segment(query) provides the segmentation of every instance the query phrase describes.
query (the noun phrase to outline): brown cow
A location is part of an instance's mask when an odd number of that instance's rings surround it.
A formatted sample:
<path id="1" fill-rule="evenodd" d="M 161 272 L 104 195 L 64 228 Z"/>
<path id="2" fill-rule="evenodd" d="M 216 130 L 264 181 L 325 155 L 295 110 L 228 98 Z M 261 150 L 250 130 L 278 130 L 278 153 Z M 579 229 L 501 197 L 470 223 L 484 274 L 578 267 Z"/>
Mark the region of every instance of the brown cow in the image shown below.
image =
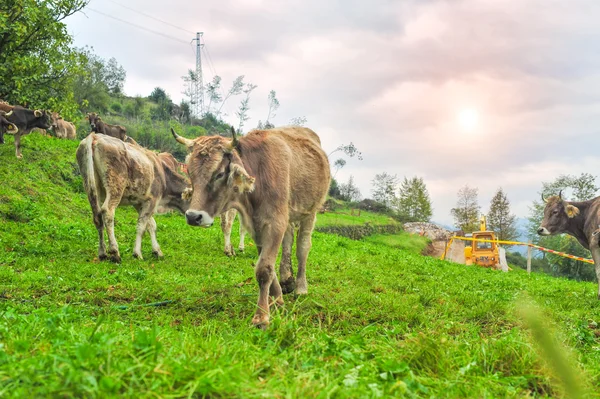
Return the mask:
<path id="1" fill-rule="evenodd" d="M 328 159 L 321 147 L 319 137 L 311 130 L 300 126 L 265 130 L 255 130 L 238 140 L 232 128 L 232 140 L 219 136 L 204 136 L 191 140 L 179 136 L 172 130 L 177 141 L 188 147 L 188 170 L 192 183 L 193 190 L 190 207 L 186 214 L 187 223 L 194 226 L 212 226 L 214 217 L 227 209 L 234 208 L 241 214 L 244 227 L 252 236 L 260 253 L 255 272 L 260 290 L 257 309 L 252 321 L 255 326 L 264 327 L 269 324 L 269 295 L 274 296 L 276 304 L 283 304 L 282 286 L 286 293 L 295 289 L 297 294 L 307 294 L 306 261 L 311 245 L 311 236 L 317 213 L 325 200 L 330 182 L 330 169 Z M 298 271 L 295 283 L 291 266 L 291 251 L 293 239 L 293 224 L 298 224 L 297 247 Z M 279 247 L 283 245 L 280 267 L 281 286 L 274 270 Z"/>
<path id="2" fill-rule="evenodd" d="M 106 123 L 95 113 L 88 113 L 87 118 L 89 121 L 92 133 L 93 132 L 99 133 L 103 134 L 120 139 L 120 140 L 134 144 L 138 144 L 131 137 L 127 136 L 126 132 L 127 132 L 126 128 L 120 125 L 113 125 Z"/>
<path id="3" fill-rule="evenodd" d="M 20 142 L 21 136 L 29 134 L 34 128 L 48 129 L 51 124 L 50 116 L 48 112 L 44 110 L 32 110 L 19 106 L 13 106 L 0 100 L 0 111 L 4 111 L 6 120 L 16 126 L 17 131 L 14 135 L 15 139 L 14 138 L 15 151 L 17 158 L 21 159 L 22 155 L 20 147 Z M 11 133 L 9 130 L 5 133 Z"/>
<path id="4" fill-rule="evenodd" d="M 156 223 L 153 216 L 157 207 L 161 205 L 184 212 L 188 209 L 189 203 L 182 196 L 189 184 L 186 178 L 177 172 L 176 161 L 170 153 L 157 154 L 140 146 L 127 143 L 106 135 L 92 133 L 81 141 L 76 153 L 77 161 L 83 178 L 84 184 L 92 210 L 94 223 L 98 231 L 99 241 L 98 257 L 102 260 L 107 258 L 103 231 L 106 227 L 109 243 L 108 255 L 112 261 L 119 263 L 121 260 L 114 232 L 114 219 L 115 209 L 121 205 L 133 205 L 139 213 L 137 228 L 137 235 L 132 256 L 142 259 L 141 244 L 143 232 L 148 231 L 152 242 L 153 254 L 159 257 L 163 256 L 156 238 Z"/>
<path id="5" fill-rule="evenodd" d="M 52 127 L 54 134 L 57 138 L 73 140 L 77 139 L 76 138 L 76 129 L 74 124 L 70 122 L 66 121 L 55 112 L 51 113 L 52 123 Z"/>
<path id="6" fill-rule="evenodd" d="M 121 205 L 133 205 L 139 212 L 137 235 L 133 255 L 141 259 L 141 240 L 144 232 L 149 231 L 154 255 L 161 257 L 162 253 L 156 238 L 156 225 L 153 215 L 159 206 L 185 212 L 189 205 L 189 181 L 177 171 L 178 163 L 170 153 L 157 154 L 140 146 L 123 142 L 115 138 L 100 134 L 91 133 L 79 145 L 76 156 L 93 214 L 93 219 L 99 235 L 99 259 L 103 260 L 107 258 L 103 232 L 106 227 L 109 240 L 109 254 L 112 261 L 119 263 L 121 259 L 114 233 L 114 219 L 115 209 Z M 228 230 L 224 229 L 225 239 L 225 253 L 231 256 L 233 252 L 230 242 L 231 224 Z M 235 210 L 230 210 L 222 219 L 232 221 L 235 216 Z M 243 251 L 243 235 L 240 246 Z"/>

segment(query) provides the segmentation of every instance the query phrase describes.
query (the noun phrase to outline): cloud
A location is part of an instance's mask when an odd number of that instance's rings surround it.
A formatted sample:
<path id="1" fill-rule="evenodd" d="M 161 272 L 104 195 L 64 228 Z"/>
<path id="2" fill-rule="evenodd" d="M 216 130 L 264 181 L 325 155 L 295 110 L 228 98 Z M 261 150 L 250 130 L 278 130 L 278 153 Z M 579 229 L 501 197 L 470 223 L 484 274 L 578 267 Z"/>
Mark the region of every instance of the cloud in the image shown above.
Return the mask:
<path id="1" fill-rule="evenodd" d="M 218 72 L 227 87 L 239 74 L 258 86 L 251 99 L 250 127 L 266 117 L 268 91 L 275 89 L 282 105 L 273 122 L 285 125 L 292 117 L 305 115 L 329 152 L 342 143 L 354 142 L 363 153 L 364 161 L 352 160 L 336 175 L 343 181 L 353 174 L 364 196 L 370 195 L 370 183 L 375 174 L 385 171 L 403 176 L 424 176 L 434 203 L 434 220 L 451 223 L 449 211 L 455 201 L 456 192 L 464 183 L 478 188 L 484 211 L 498 186 L 505 188 L 518 216 L 527 216 L 527 204 L 536 198 L 542 181 L 550 181 L 562 173 L 594 172 L 597 138 L 600 128 L 600 55 L 593 46 L 600 38 L 600 3 L 590 0 L 572 2 L 472 0 L 392 1 L 328 1 L 214 0 L 194 4 L 181 0 L 166 3 L 153 0 L 135 0 L 127 5 L 187 29 L 188 33 L 141 16 L 106 0 L 94 0 L 90 6 L 177 39 L 172 40 L 90 12 L 70 18 L 68 24 L 77 45 L 91 44 L 102 58 L 116 57 L 129 73 L 125 89 L 128 94 L 147 94 L 156 86 L 164 87 L 178 101 L 184 88 L 180 77 L 194 66 L 193 48 L 188 44 L 197 29 L 203 31 L 210 59 L 205 57 L 205 82 Z M 464 131 L 456 118 L 463 109 L 476 109 L 480 122 L 472 133 Z M 234 123 L 239 98 L 230 100 L 226 108 L 228 122 Z"/>

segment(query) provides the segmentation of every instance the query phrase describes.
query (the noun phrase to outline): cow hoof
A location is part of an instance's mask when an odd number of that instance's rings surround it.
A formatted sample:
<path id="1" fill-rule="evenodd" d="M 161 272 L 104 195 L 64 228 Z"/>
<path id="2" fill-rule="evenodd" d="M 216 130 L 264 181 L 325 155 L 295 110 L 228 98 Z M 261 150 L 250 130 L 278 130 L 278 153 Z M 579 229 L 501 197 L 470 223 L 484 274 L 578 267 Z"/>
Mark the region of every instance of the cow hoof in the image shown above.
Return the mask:
<path id="1" fill-rule="evenodd" d="M 239 247 L 238 250 L 240 253 L 244 253 L 245 249 L 244 247 Z"/>
<path id="2" fill-rule="evenodd" d="M 272 303 L 270 303 L 270 307 L 272 305 L 278 306 L 279 307 L 284 306 L 285 303 L 282 296 L 277 297 L 279 298 L 274 299 Z"/>
<path id="3" fill-rule="evenodd" d="M 308 294 L 308 291 L 306 286 L 302 286 L 298 285 L 299 286 L 296 286 L 295 294 L 298 295 L 304 295 Z"/>
<path id="4" fill-rule="evenodd" d="M 104 260 L 108 259 L 108 256 L 105 254 L 100 254 L 99 253 L 98 258 L 100 261 L 104 261 Z"/>
<path id="5" fill-rule="evenodd" d="M 157 258 L 163 258 L 164 256 L 162 252 L 162 251 L 158 250 L 160 251 L 153 251 L 153 255 Z"/>
<path id="6" fill-rule="evenodd" d="M 292 277 L 284 281 L 280 282 L 281 287 L 283 294 L 289 294 L 293 292 L 296 287 L 295 281 Z"/>
<path id="7" fill-rule="evenodd" d="M 235 256 L 235 250 L 234 252 L 233 248 L 229 247 L 224 250 L 225 255 L 229 257 L 231 257 Z"/>
<path id="8" fill-rule="evenodd" d="M 17 155 L 17 159 L 21 159 L 24 157 L 21 155 Z"/>
<path id="9" fill-rule="evenodd" d="M 133 255 L 134 258 L 141 260 L 143 260 L 143 256 L 140 254 L 134 252 Z"/>
<path id="10" fill-rule="evenodd" d="M 114 254 L 110 255 L 110 261 L 114 263 L 120 264 L 121 262 L 121 258 L 119 254 Z"/>
<path id="11" fill-rule="evenodd" d="M 257 314 L 253 317 L 252 322 L 252 324 L 257 328 L 264 330 L 269 326 L 269 317 L 268 315 L 260 314 L 261 315 Z"/>

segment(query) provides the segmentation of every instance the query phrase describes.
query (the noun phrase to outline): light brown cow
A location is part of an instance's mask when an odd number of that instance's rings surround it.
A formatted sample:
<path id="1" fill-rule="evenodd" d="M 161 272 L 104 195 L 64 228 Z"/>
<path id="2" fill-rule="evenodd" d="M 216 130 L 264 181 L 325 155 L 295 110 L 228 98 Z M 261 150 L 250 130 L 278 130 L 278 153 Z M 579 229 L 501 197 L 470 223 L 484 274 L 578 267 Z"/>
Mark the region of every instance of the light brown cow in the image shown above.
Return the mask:
<path id="1" fill-rule="evenodd" d="M 130 144 L 106 135 L 91 133 L 79 145 L 76 156 L 93 214 L 94 223 L 98 231 L 99 241 L 98 257 L 102 260 L 107 258 L 103 232 L 106 227 L 109 243 L 108 257 L 119 264 L 121 260 L 114 232 L 114 219 L 115 209 L 121 205 L 133 205 L 139 213 L 136 239 L 132 256 L 142 259 L 141 244 L 143 233 L 148 230 L 152 243 L 153 254 L 159 257 L 163 256 L 156 238 L 156 223 L 153 217 L 156 208 L 160 205 L 184 212 L 188 209 L 189 203 L 182 195 L 189 186 L 188 180 L 177 171 L 177 162 L 171 154 L 167 153 L 156 154 L 138 145 Z"/>
<path id="2" fill-rule="evenodd" d="M 74 124 L 70 122 L 66 121 L 55 112 L 51 113 L 52 123 L 52 127 L 54 134 L 57 138 L 73 140 L 77 139 L 76 138 L 76 129 Z"/>
<path id="3" fill-rule="evenodd" d="M 212 226 L 214 217 L 227 209 L 234 208 L 241 214 L 244 227 L 252 236 L 258 248 L 259 256 L 255 271 L 260 290 L 257 309 L 252 321 L 254 325 L 263 328 L 269 324 L 269 295 L 273 296 L 276 304 L 283 304 L 282 293 L 291 292 L 295 288 L 297 294 L 307 294 L 306 261 L 311 245 L 311 236 L 317 212 L 325 200 L 330 182 L 330 169 L 328 159 L 321 147 L 319 137 L 311 130 L 300 126 L 265 130 L 256 130 L 238 140 L 232 128 L 233 140 L 218 136 L 204 136 L 191 140 L 179 136 L 172 130 L 174 137 L 188 148 L 188 170 L 192 183 L 193 190 L 190 207 L 186 213 L 187 223 L 194 226 Z M 295 282 L 291 266 L 291 252 L 294 229 L 293 224 L 298 224 L 297 247 L 298 270 Z M 281 286 L 274 270 L 279 246 L 283 246 L 280 267 Z"/>

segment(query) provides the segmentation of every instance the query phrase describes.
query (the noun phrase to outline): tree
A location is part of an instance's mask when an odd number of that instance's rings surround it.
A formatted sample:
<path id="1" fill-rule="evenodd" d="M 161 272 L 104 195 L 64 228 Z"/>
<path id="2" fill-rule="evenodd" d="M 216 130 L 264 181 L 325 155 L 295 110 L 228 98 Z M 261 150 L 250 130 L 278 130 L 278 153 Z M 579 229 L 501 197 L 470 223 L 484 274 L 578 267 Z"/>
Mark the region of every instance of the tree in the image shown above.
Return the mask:
<path id="1" fill-rule="evenodd" d="M 336 179 L 332 177 L 331 179 L 330 186 L 329 190 L 328 195 L 334 198 L 340 198 L 340 189 L 338 183 Z"/>
<path id="2" fill-rule="evenodd" d="M 105 74 L 104 75 L 104 82 L 106 85 L 110 94 L 115 95 L 119 95 L 123 94 L 123 88 L 126 77 L 126 72 L 122 66 L 118 64 L 117 60 L 113 57 L 104 65 Z"/>
<path id="3" fill-rule="evenodd" d="M 398 182 L 398 177 L 395 175 L 391 175 L 386 172 L 374 175 L 376 176 L 372 181 L 373 188 L 372 191 L 373 199 L 389 208 L 396 199 L 396 194 Z"/>
<path id="4" fill-rule="evenodd" d="M 346 165 L 346 161 L 342 158 L 340 158 L 335 161 L 333 166 L 335 170 L 335 172 L 333 175 L 334 178 L 336 176 L 338 171 Z"/>
<path id="5" fill-rule="evenodd" d="M 247 111 L 249 110 L 249 99 L 251 92 L 258 86 L 248 83 L 243 91 L 246 96 L 242 101 L 239 107 L 237 112 L 236 110 L 236 114 L 239 118 L 238 132 L 241 132 L 242 128 L 244 124 L 249 118 L 247 115 Z"/>
<path id="6" fill-rule="evenodd" d="M 302 117 L 296 117 L 292 118 L 288 124 L 291 126 L 304 126 L 307 122 L 307 118 L 304 116 L 300 116 Z"/>
<path id="7" fill-rule="evenodd" d="M 516 225 L 516 216 L 510 213 L 510 203 L 502 188 L 499 188 L 493 198 L 492 198 L 489 211 L 487 215 L 487 229 L 496 232 L 499 240 L 508 241 L 516 240 L 519 235 Z"/>
<path id="8" fill-rule="evenodd" d="M 451 213 L 455 221 L 455 226 L 465 232 L 472 232 L 477 230 L 479 226 L 478 226 L 480 206 L 478 204 L 478 188 L 470 188 L 467 184 L 457 192 L 458 199 L 456 208 L 451 208 Z"/>
<path id="9" fill-rule="evenodd" d="M 208 105 L 206 109 L 206 113 L 210 113 L 212 104 L 217 104 L 223 99 L 220 93 L 221 81 L 221 76 L 215 75 L 212 80 L 207 86 L 207 92 L 209 99 Z"/>
<path id="10" fill-rule="evenodd" d="M 231 88 L 230 89 L 227 94 L 223 99 L 219 108 L 216 113 L 216 116 L 219 116 L 224 105 L 227 100 L 232 96 L 238 95 L 242 93 L 244 90 L 244 75 L 239 75 L 234 81 Z"/>
<path id="11" fill-rule="evenodd" d="M 268 106 L 269 104 L 268 114 L 264 125 L 269 124 L 272 126 L 272 124 L 270 124 L 270 120 L 276 116 L 275 112 L 276 112 L 280 105 L 279 101 L 276 97 L 276 92 L 273 90 L 271 90 L 268 96 Z"/>
<path id="12" fill-rule="evenodd" d="M 160 103 L 160 102 L 168 99 L 169 98 L 165 90 L 159 87 L 156 87 L 151 93 L 148 97 L 151 100 L 156 103 Z"/>
<path id="13" fill-rule="evenodd" d="M 404 222 L 429 222 L 433 213 L 430 197 L 426 186 L 423 179 L 416 176 L 410 179 L 404 178 L 400 186 L 397 199 L 394 203 L 399 219 Z"/>
<path id="14" fill-rule="evenodd" d="M 339 186 L 340 198 L 345 201 L 359 201 L 362 197 L 359 189 L 354 183 L 354 179 L 352 175 L 351 175 L 347 183 L 344 183 Z"/>
<path id="15" fill-rule="evenodd" d="M 71 88 L 74 78 L 82 73 L 82 58 L 76 49 L 72 48 L 72 38 L 68 32 L 64 19 L 82 9 L 88 4 L 89 0 L 63 0 L 47 1 L 25 0 L 5 0 L 0 3 L 0 98 L 14 104 L 19 104 L 37 108 L 47 108 L 61 112 L 67 118 L 75 118 L 78 113 L 78 105 L 75 100 Z"/>

